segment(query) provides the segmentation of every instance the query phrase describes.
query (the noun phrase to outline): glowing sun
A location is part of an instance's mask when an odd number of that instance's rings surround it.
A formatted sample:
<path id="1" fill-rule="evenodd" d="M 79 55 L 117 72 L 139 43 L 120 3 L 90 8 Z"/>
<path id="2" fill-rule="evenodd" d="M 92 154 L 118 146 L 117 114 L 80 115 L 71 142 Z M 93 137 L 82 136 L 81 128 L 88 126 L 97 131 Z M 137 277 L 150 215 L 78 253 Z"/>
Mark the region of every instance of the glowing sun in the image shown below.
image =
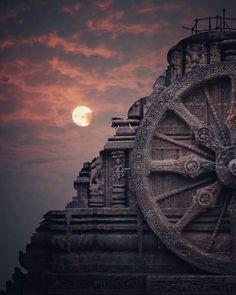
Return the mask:
<path id="1" fill-rule="evenodd" d="M 92 119 L 92 110 L 89 108 L 85 106 L 79 106 L 75 108 L 72 113 L 72 118 L 73 122 L 79 126 L 84 127 L 88 126 L 90 123 Z"/>

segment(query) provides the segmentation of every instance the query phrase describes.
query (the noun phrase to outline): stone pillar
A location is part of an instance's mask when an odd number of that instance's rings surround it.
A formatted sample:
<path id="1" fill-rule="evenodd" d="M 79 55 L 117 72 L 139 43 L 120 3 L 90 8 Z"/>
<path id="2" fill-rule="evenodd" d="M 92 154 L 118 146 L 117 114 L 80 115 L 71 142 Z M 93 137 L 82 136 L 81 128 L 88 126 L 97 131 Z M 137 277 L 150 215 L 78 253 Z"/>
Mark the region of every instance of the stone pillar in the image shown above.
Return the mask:
<path id="1" fill-rule="evenodd" d="M 88 196 L 89 182 L 90 178 L 89 173 L 90 166 L 89 162 L 85 162 L 83 167 L 77 178 L 77 179 L 74 183 L 74 187 L 76 191 L 77 189 L 77 197 L 78 207 L 88 207 Z"/>
<path id="2" fill-rule="evenodd" d="M 125 171 L 125 152 L 123 151 L 113 151 L 111 155 L 112 155 L 113 164 L 112 175 L 112 206 L 115 207 L 125 207 L 126 205 L 126 199 L 125 188 L 126 184 Z"/>

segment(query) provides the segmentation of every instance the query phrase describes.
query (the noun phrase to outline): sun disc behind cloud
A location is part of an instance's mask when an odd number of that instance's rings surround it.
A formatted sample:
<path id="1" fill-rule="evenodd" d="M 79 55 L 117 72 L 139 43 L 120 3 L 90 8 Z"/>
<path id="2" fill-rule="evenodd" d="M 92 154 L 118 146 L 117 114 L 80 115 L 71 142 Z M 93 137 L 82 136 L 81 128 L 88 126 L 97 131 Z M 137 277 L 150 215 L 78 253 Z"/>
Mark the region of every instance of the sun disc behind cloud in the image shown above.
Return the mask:
<path id="1" fill-rule="evenodd" d="M 92 117 L 92 111 L 89 107 L 85 106 L 79 106 L 75 108 L 72 113 L 72 119 L 75 124 L 81 127 L 85 127 L 89 125 L 91 123 Z"/>

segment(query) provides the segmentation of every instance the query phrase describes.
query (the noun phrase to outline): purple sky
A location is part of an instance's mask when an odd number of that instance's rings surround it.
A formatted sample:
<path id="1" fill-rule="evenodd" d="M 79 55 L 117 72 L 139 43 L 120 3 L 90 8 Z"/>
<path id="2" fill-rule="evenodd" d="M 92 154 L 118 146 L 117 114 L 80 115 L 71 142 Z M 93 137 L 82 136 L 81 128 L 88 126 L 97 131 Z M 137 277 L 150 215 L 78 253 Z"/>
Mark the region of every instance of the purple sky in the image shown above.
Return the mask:
<path id="1" fill-rule="evenodd" d="M 134 101 L 150 93 L 155 80 L 164 70 L 167 64 L 166 57 L 167 50 L 181 39 L 188 36 L 189 32 L 182 29 L 182 25 L 191 26 L 194 18 L 220 14 L 224 5 L 228 17 L 236 17 L 236 5 L 234 0 L 217 1 L 205 0 L 192 1 L 94 0 L 74 1 L 44 0 L 0 0 L 0 60 L 0 158 L 1 170 L 0 185 L 1 197 L 0 232 L 1 236 L 0 253 L 0 289 L 4 286 L 5 280 L 10 278 L 13 269 L 18 263 L 18 251 L 25 249 L 26 243 L 30 241 L 30 237 L 45 212 L 52 209 L 62 209 L 75 193 L 73 189 L 73 182 L 84 161 L 91 161 L 102 148 L 107 138 L 113 134 L 110 124 L 110 117 L 125 117 L 128 109 Z M 80 128 L 71 122 L 71 112 L 77 105 L 86 105 L 92 109 L 94 116 L 92 124 L 85 128 Z"/>

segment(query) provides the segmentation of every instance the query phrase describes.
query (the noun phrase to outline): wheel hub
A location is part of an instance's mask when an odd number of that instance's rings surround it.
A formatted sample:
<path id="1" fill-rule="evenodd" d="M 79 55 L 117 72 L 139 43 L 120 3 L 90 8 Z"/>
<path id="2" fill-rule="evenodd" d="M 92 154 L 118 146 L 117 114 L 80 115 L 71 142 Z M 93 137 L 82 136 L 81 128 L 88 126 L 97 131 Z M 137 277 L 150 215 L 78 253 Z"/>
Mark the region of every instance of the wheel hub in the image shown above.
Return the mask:
<path id="1" fill-rule="evenodd" d="M 218 153 L 216 161 L 216 171 L 218 178 L 222 184 L 228 187 L 232 188 L 236 188 L 236 147 L 234 146 L 228 146 L 223 149 Z"/>

